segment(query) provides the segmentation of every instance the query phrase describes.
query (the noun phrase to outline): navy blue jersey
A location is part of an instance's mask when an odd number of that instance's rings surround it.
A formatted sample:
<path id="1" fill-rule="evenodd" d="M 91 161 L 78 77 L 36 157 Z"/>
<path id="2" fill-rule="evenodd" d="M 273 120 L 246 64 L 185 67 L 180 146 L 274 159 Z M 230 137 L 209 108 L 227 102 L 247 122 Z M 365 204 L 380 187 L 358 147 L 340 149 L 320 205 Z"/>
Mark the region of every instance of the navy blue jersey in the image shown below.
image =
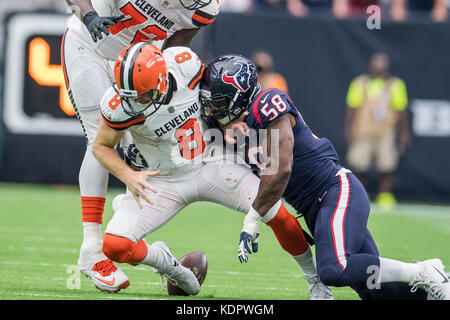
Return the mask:
<path id="1" fill-rule="evenodd" d="M 305 213 L 315 198 L 321 196 L 321 193 L 333 179 L 331 179 L 341 167 L 337 164 L 338 156 L 332 144 L 328 139 L 315 136 L 305 122 L 299 111 L 285 92 L 277 89 L 268 89 L 258 94 L 254 99 L 248 110 L 249 114 L 245 120 L 249 127 L 256 130 L 265 128 L 274 120 L 288 113 L 292 114 L 296 120 L 296 125 L 292 128 L 294 136 L 293 161 L 291 176 L 283 196 L 287 202 L 295 208 L 300 213 Z"/>
<path id="2" fill-rule="evenodd" d="M 263 148 L 260 144 L 262 139 L 257 133 L 260 129 L 264 129 L 274 120 L 288 113 L 292 114 L 296 120 L 296 125 L 292 128 L 294 136 L 293 165 L 290 179 L 283 195 L 284 199 L 300 213 L 305 214 L 315 199 L 321 196 L 326 188 L 336 180 L 332 179 L 341 167 L 337 162 L 339 159 L 337 153 L 329 140 L 325 138 L 319 138 L 314 135 L 303 119 L 300 113 L 287 94 L 279 89 L 268 89 L 257 94 L 248 109 L 249 113 L 245 121 L 251 130 L 250 136 L 245 138 L 244 151 L 241 146 L 236 146 L 235 151 L 244 155 L 245 161 L 250 164 L 255 170 L 262 161 Z M 220 127 L 215 119 L 208 117 L 207 122 L 208 126 L 218 128 Z M 258 136 L 252 140 L 251 136 L 256 134 Z"/>

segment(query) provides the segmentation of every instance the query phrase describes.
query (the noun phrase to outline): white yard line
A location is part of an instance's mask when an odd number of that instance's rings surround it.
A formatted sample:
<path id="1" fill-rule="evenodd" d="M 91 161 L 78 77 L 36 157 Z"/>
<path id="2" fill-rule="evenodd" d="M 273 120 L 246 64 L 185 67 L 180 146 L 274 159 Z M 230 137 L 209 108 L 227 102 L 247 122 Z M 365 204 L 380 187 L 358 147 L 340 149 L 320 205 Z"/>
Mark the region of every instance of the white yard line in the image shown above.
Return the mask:
<path id="1" fill-rule="evenodd" d="M 378 205 L 372 203 L 371 208 L 372 206 L 371 214 L 378 215 L 392 215 L 407 216 L 429 218 L 437 218 L 435 217 L 444 218 L 450 218 L 450 206 L 437 205 L 415 204 L 399 204 L 395 206 L 392 210 L 384 210 L 380 209 Z"/>
<path id="2" fill-rule="evenodd" d="M 70 295 L 56 294 L 52 294 L 37 292 L 26 292 L 4 291 L 0 291 L 0 295 L 11 295 L 22 296 L 37 297 L 60 298 L 78 298 L 83 299 L 83 296 L 81 295 Z M 103 294 L 98 296 L 98 299 L 85 299 L 83 300 L 102 300 L 106 299 L 117 300 L 150 300 L 149 298 L 142 298 L 142 297 L 119 295 L 110 296 Z M 163 298 L 158 299 L 159 300 L 168 300 Z M 153 300 L 157 299 L 150 299 Z"/>

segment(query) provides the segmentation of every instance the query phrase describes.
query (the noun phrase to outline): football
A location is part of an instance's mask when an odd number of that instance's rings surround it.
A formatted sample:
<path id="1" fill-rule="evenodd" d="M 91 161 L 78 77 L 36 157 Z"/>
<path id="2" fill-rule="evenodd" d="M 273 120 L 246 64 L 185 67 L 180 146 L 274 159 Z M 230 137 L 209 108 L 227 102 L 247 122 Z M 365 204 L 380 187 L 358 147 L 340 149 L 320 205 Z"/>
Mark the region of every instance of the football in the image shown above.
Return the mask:
<path id="1" fill-rule="evenodd" d="M 207 258 L 205 254 L 201 251 L 191 252 L 186 254 L 179 259 L 179 263 L 183 266 L 190 268 L 199 281 L 201 287 L 206 277 L 208 264 L 207 263 Z M 169 295 L 182 296 L 187 296 L 189 295 L 180 288 L 169 281 L 167 281 L 167 287 Z"/>

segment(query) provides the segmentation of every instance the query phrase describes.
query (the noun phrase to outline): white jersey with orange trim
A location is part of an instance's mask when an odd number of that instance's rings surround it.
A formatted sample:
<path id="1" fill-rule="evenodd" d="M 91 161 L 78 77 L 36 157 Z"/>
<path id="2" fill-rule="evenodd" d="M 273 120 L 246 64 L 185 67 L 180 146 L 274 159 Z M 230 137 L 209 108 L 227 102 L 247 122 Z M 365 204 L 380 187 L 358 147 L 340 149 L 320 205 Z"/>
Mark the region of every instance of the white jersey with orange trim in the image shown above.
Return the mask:
<path id="1" fill-rule="evenodd" d="M 178 172 L 183 173 L 192 169 L 200 164 L 204 152 L 207 146 L 203 136 L 207 127 L 201 117 L 201 113 L 199 97 L 199 83 L 204 67 L 201 61 L 193 51 L 186 47 L 170 47 L 163 52 L 169 74 L 170 88 L 162 105 L 151 116 L 139 118 L 132 117 L 126 113 L 120 105 L 121 101 L 119 95 L 113 87 L 109 88 L 105 93 L 101 102 L 102 117 L 107 125 L 116 130 L 129 130 L 136 146 L 144 158 L 148 166 L 148 170 L 160 170 L 162 175 L 172 175 Z"/>
<path id="2" fill-rule="evenodd" d="M 124 15 L 125 17 L 115 25 L 109 28 L 110 35 L 106 36 L 102 33 L 102 38 L 95 42 L 91 39 L 91 35 L 81 20 L 74 15 L 69 21 L 68 28 L 71 29 L 88 42 L 99 54 L 108 59 L 115 60 L 121 51 L 128 45 L 136 42 L 147 41 L 149 42 L 154 41 L 156 46 L 161 47 L 164 40 L 179 30 L 198 28 L 212 23 L 219 12 L 219 0 L 213 0 L 206 6 L 200 9 L 194 10 L 190 10 L 183 7 L 179 0 L 91 0 L 93 7 L 99 16 L 115 16 Z"/>

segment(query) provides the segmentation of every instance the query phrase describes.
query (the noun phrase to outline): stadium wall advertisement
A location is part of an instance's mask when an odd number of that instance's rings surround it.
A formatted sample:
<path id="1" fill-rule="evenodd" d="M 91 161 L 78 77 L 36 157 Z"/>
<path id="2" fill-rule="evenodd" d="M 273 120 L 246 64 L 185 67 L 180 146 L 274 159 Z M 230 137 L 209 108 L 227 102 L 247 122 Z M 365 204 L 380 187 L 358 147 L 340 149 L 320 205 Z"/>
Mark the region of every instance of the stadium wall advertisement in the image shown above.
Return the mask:
<path id="1" fill-rule="evenodd" d="M 346 142 L 344 136 L 345 98 L 349 82 L 359 74 L 367 72 L 369 55 L 377 51 L 384 51 L 390 56 L 392 73 L 406 81 L 409 103 L 408 109 L 412 139 L 411 147 L 402 153 L 400 164 L 395 183 L 395 193 L 401 201 L 417 201 L 450 202 L 450 53 L 450 32 L 450 23 L 433 23 L 426 21 L 405 22 L 398 24 L 381 20 L 381 29 L 368 29 L 364 19 L 335 20 L 324 17 L 301 19 L 286 16 L 244 15 L 222 13 L 213 24 L 201 32 L 194 41 L 194 48 L 206 63 L 211 56 L 227 53 L 236 53 L 249 56 L 256 50 L 265 50 L 273 56 L 276 70 L 286 78 L 290 96 L 316 135 L 330 138 L 345 165 Z M 5 42 L 0 66 L 2 71 L 0 113 L 0 181 L 36 183 L 77 184 L 79 168 L 84 154 L 85 142 L 82 130 L 70 104 L 61 68 L 60 43 L 68 16 L 60 14 L 14 14 L 4 20 Z M 115 187 L 121 184 L 113 177 L 109 183 Z"/>

